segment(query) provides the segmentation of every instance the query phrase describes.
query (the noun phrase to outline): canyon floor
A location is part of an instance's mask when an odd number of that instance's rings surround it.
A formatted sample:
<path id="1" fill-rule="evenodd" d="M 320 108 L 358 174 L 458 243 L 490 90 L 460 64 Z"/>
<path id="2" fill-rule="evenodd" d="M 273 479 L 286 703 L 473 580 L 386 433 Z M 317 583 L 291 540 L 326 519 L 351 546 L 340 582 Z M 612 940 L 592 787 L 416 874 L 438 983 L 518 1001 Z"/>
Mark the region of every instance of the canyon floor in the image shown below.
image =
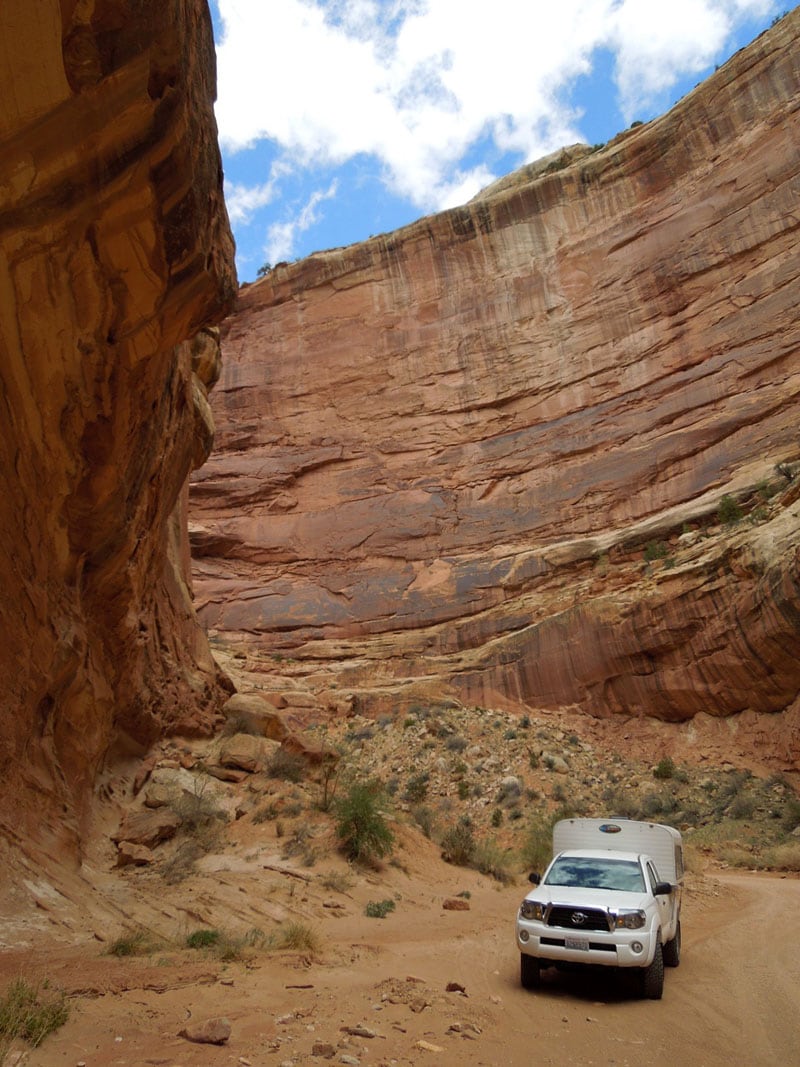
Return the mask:
<path id="1" fill-rule="evenodd" d="M 17 1043 L 2 1062 L 33 1067 L 252 1066 L 324 1063 L 374 1065 L 461 1064 L 467 1057 L 476 1065 L 580 1064 L 655 1065 L 789 1064 L 796 1061 L 796 1020 L 800 1004 L 800 967 L 793 933 L 800 904 L 797 835 L 786 831 L 798 803 L 791 770 L 782 773 L 775 754 L 753 769 L 744 763 L 747 736 L 725 723 L 680 727 L 648 722 L 641 728 L 566 715 L 515 716 L 483 709 L 421 708 L 401 721 L 370 721 L 354 715 L 307 731 L 342 752 L 340 775 L 377 776 L 390 787 L 387 814 L 395 838 L 393 854 L 371 868 L 348 864 L 338 851 L 333 816 L 320 810 L 322 782 L 314 772 L 282 779 L 267 766 L 224 783 L 208 773 L 225 738 L 163 742 L 157 751 L 148 784 L 132 797 L 141 757 L 119 764 L 100 782 L 94 827 L 79 867 L 33 856 L 16 868 L 15 889 L 4 892 L 0 989 L 17 977 L 66 992 L 70 1018 L 35 1050 Z M 641 1001 L 624 974 L 546 975 L 540 991 L 522 990 L 513 918 L 526 888 L 534 837 L 558 811 L 671 819 L 684 828 L 689 862 L 684 903 L 684 951 L 680 968 L 667 971 L 662 1001 Z M 132 810 L 155 813 L 172 788 L 220 816 L 153 847 L 149 863 L 119 867 L 113 838 L 120 819 Z M 443 862 L 441 838 L 455 825 L 470 826 L 486 871 Z M 231 1026 L 222 1045 L 192 1042 L 182 1034 L 222 1016 Z M 244 686 L 265 675 L 231 658 L 224 663 Z M 220 940 L 205 948 L 187 948 L 187 937 L 211 929 Z"/>

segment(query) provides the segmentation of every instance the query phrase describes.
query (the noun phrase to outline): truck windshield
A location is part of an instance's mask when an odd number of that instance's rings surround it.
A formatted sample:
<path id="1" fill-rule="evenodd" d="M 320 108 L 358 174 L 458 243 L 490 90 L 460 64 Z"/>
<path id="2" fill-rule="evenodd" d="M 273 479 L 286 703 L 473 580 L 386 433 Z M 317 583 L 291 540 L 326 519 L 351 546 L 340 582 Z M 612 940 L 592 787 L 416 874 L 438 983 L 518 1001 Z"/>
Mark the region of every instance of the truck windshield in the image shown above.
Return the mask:
<path id="1" fill-rule="evenodd" d="M 555 860 L 544 881 L 550 885 L 606 889 L 621 891 L 643 892 L 645 887 L 643 874 L 638 862 L 609 859 L 596 859 L 562 856 Z"/>

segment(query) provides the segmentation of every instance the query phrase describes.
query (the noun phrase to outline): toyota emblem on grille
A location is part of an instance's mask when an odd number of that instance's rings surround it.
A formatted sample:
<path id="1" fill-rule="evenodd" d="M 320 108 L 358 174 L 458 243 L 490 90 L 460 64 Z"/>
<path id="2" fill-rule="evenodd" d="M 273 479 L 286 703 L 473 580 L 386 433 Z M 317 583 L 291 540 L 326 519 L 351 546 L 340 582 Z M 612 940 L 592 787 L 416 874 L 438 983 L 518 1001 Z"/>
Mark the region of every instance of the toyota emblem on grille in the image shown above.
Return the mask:
<path id="1" fill-rule="evenodd" d="M 587 915 L 583 912 L 579 911 L 572 912 L 571 920 L 572 924 L 577 926 L 581 926 L 585 923 L 587 919 Z"/>

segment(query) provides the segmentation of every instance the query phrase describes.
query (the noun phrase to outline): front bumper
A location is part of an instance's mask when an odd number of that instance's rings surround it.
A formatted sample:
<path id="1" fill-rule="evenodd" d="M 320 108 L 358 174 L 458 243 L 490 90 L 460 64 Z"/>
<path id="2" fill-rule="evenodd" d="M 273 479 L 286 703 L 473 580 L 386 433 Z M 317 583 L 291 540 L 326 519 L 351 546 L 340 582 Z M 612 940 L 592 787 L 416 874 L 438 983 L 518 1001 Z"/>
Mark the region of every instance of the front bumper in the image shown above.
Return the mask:
<path id="1" fill-rule="evenodd" d="M 517 922 L 517 942 L 520 952 L 544 961 L 577 963 L 598 966 L 625 967 L 645 967 L 651 963 L 655 953 L 656 933 L 647 929 L 633 930 L 619 929 L 612 932 L 597 931 L 575 932 L 559 927 L 552 927 L 536 921 L 519 918 Z"/>

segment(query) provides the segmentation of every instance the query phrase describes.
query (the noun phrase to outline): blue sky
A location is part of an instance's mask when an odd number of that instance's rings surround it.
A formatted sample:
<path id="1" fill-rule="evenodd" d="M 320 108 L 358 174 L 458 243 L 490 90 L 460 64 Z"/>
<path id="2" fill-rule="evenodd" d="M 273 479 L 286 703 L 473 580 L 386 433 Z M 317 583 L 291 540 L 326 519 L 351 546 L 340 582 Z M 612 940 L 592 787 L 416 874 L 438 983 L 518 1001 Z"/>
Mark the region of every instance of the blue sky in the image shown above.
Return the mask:
<path id="1" fill-rule="evenodd" d="M 787 9 L 777 0 L 211 0 L 218 54 L 217 115 L 226 181 L 226 199 L 236 240 L 240 281 L 252 280 L 261 264 L 301 258 L 313 251 L 350 244 L 468 200 L 491 181 L 568 143 L 602 143 L 633 122 L 659 115 Z"/>

